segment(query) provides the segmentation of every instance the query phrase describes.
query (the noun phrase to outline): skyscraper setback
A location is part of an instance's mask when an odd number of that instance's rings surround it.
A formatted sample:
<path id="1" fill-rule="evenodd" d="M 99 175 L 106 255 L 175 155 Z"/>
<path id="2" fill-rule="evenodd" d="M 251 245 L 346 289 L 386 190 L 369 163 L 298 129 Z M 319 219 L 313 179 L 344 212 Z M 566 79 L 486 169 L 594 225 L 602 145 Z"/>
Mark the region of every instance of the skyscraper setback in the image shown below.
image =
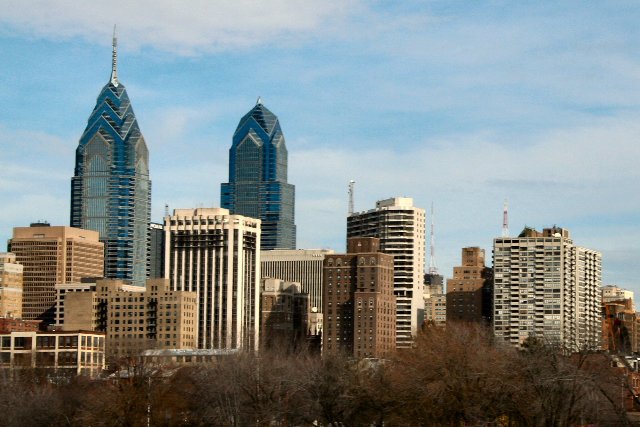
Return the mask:
<path id="1" fill-rule="evenodd" d="M 296 249 L 296 228 L 294 218 L 294 201 L 295 187 L 287 182 L 288 155 L 283 134 L 277 117 L 263 105 L 259 98 L 256 105 L 241 119 L 233 136 L 233 142 L 229 152 L 229 182 L 221 184 L 221 206 L 229 210 L 231 214 L 237 214 L 262 220 L 262 236 L 261 245 L 262 249 Z"/>
<path id="2" fill-rule="evenodd" d="M 127 280 L 143 287 L 147 274 L 147 259 L 151 196 L 151 183 L 149 179 L 148 152 L 145 141 L 141 133 L 124 85 L 119 82 L 117 74 L 117 41 L 114 30 L 111 77 L 98 96 L 95 108 L 91 114 L 76 151 L 75 172 L 71 185 L 71 226 L 98 231 L 100 238 L 105 244 L 105 277 Z"/>

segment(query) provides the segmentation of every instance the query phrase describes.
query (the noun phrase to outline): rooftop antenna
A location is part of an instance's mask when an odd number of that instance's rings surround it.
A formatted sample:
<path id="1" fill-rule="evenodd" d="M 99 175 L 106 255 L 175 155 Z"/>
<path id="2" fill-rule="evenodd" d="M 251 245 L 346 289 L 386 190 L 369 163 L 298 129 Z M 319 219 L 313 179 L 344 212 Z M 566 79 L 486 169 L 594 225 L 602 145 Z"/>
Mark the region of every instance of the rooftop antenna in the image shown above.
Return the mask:
<path id="1" fill-rule="evenodd" d="M 165 204 L 164 209 L 164 216 L 167 217 L 169 216 L 169 205 L 167 204 Z"/>
<path id="2" fill-rule="evenodd" d="M 508 202 L 506 198 L 504 202 L 503 215 L 502 238 L 503 237 L 509 237 L 508 222 Z"/>
<path id="3" fill-rule="evenodd" d="M 354 212 L 354 189 L 355 181 L 350 179 L 348 187 L 349 202 L 348 211 L 348 215 L 351 216 Z"/>
<path id="4" fill-rule="evenodd" d="M 436 262 L 435 253 L 435 247 L 434 224 L 434 206 L 432 201 L 431 208 L 431 213 L 430 236 L 430 252 L 429 267 L 428 272 L 432 275 L 438 275 L 438 270 Z"/>
<path id="5" fill-rule="evenodd" d="M 116 87 L 120 86 L 119 85 L 117 74 L 117 44 L 116 29 L 116 25 L 114 24 L 112 44 L 112 68 L 110 82 Z"/>

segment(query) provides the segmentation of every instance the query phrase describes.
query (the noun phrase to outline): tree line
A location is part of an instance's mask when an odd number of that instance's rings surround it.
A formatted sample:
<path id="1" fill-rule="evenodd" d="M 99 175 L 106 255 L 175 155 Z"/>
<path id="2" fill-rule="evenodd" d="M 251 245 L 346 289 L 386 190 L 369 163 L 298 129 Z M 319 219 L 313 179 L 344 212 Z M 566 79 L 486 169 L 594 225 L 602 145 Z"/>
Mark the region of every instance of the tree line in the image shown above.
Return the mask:
<path id="1" fill-rule="evenodd" d="M 132 366 L 128 377 L 96 380 L 74 377 L 52 381 L 51 373 L 28 370 L 0 372 L 0 423 L 5 426 L 267 426 L 471 426 L 539 427 L 554 426 L 628 426 L 624 405 L 628 391 L 627 376 L 612 365 L 605 353 L 581 353 L 569 355 L 560 350 L 535 342 L 521 350 L 495 342 L 490 331 L 470 325 L 450 325 L 445 328 L 428 328 L 418 336 L 413 348 L 397 352 L 394 358 L 383 360 L 359 360 L 338 356 L 320 356 L 303 351 L 287 352 L 272 350 L 256 353 L 247 353 L 221 358 L 214 364 L 159 369 L 139 364 Z"/>

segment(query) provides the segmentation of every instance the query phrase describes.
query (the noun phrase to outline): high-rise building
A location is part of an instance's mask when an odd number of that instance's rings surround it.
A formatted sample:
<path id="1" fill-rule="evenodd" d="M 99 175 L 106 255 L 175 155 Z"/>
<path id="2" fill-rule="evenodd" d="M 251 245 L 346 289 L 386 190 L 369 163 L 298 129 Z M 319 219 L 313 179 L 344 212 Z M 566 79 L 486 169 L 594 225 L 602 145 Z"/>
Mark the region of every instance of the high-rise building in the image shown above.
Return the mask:
<path id="1" fill-rule="evenodd" d="M 347 254 L 331 254 L 326 257 L 324 263 L 324 306 L 325 324 L 323 330 L 323 352 L 330 354 L 344 354 L 349 356 L 375 358 L 388 356 L 395 350 L 396 304 L 394 293 L 394 261 L 391 255 L 380 252 L 380 240 L 375 237 L 348 238 Z"/>
<path id="2" fill-rule="evenodd" d="M 150 225 L 150 237 L 149 260 L 149 278 L 164 278 L 164 228 L 162 224 L 152 223 Z"/>
<path id="3" fill-rule="evenodd" d="M 347 219 L 347 238 L 356 237 L 375 237 L 380 239 L 380 251 L 394 256 L 394 291 L 396 298 L 396 344 L 398 348 L 406 348 L 412 346 L 413 338 L 424 319 L 423 279 L 425 259 L 425 213 L 424 209 L 413 206 L 413 199 L 397 197 L 376 202 L 375 209 L 349 215 Z"/>
<path id="4" fill-rule="evenodd" d="M 117 78 L 117 43 L 114 33 L 111 77 L 98 96 L 95 108 L 89 118 L 76 150 L 75 171 L 71 183 L 71 209 L 70 220 L 71 226 L 96 231 L 105 245 L 105 277 L 130 281 L 133 285 L 143 286 L 147 275 L 147 259 L 151 198 L 151 183 L 149 177 L 148 152 L 145 141 L 141 133 L 126 90 Z"/>
<path id="5" fill-rule="evenodd" d="M 13 236 L 9 243 L 9 249 L 16 255 L 16 261 L 23 265 L 23 292 L 22 317 L 28 320 L 42 320 L 46 324 L 53 324 L 56 295 L 55 284 L 79 282 L 84 277 L 103 277 L 104 259 L 104 245 L 99 241 L 98 232 L 63 226 L 50 226 L 46 223 L 36 223 L 28 227 L 17 227 L 13 229 Z"/>
<path id="6" fill-rule="evenodd" d="M 284 350 L 299 348 L 305 343 L 308 328 L 309 314 L 309 295 L 303 292 L 299 283 L 270 278 L 262 278 L 261 303 L 261 335 L 260 339 L 262 347 L 272 349 L 278 348 Z"/>
<path id="7" fill-rule="evenodd" d="M 492 304 L 493 300 L 492 289 L 492 270 L 485 266 L 485 251 L 478 247 L 467 247 L 462 249 L 462 264 L 453 268 L 453 278 L 447 280 L 447 291 L 446 295 L 447 317 L 447 322 L 475 322 L 489 324 L 492 318 Z"/>
<path id="8" fill-rule="evenodd" d="M 165 278 L 169 279 L 173 290 L 196 291 L 198 300 L 197 324 L 198 330 L 198 347 L 204 349 L 257 349 L 259 337 L 260 307 L 260 220 L 240 215 L 230 215 L 228 209 L 216 208 L 200 208 L 196 209 L 175 209 L 173 215 L 165 217 Z"/>
<path id="9" fill-rule="evenodd" d="M 19 318 L 23 317 L 22 316 L 23 271 L 23 266 L 16 262 L 16 255 L 12 253 L 0 253 L 0 317 Z"/>
<path id="10" fill-rule="evenodd" d="M 567 230 L 553 226 L 540 232 L 527 226 L 518 237 L 503 237 L 494 239 L 494 332 L 497 337 L 515 345 L 522 345 L 528 339 L 540 340 L 572 351 L 599 348 L 601 336 L 601 256 L 599 252 L 574 245 Z"/>
<path id="11" fill-rule="evenodd" d="M 197 301 L 196 292 L 171 291 L 167 279 L 148 279 L 145 287 L 130 285 L 122 280 L 104 279 L 91 282 L 57 285 L 56 324 L 64 330 L 86 330 L 106 332 L 107 341 L 106 352 L 111 357 L 123 357 L 136 356 L 146 349 L 194 349 L 196 345 L 196 323 Z"/>
<path id="12" fill-rule="evenodd" d="M 229 182 L 221 184 L 221 206 L 229 210 L 231 214 L 236 214 L 260 219 L 262 224 L 261 246 L 263 250 L 276 249 L 296 249 L 296 230 L 294 214 L 295 187 L 287 182 L 288 155 L 284 137 L 277 117 L 263 105 L 259 98 L 256 104 L 240 121 L 233 136 L 233 142 L 229 152 Z"/>
<path id="13" fill-rule="evenodd" d="M 335 251 L 328 249 L 299 249 L 297 250 L 275 250 L 261 251 L 261 273 L 263 278 L 270 277 L 292 282 L 299 282 L 303 290 L 301 291 L 309 294 L 310 306 L 320 312 L 322 309 L 322 285 L 323 263 L 324 258 Z"/>

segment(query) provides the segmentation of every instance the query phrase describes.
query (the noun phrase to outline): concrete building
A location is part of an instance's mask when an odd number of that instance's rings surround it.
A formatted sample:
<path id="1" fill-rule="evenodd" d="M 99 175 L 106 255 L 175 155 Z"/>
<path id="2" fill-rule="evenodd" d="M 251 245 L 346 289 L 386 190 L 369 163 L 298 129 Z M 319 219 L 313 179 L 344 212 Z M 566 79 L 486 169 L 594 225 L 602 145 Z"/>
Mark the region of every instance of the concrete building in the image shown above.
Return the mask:
<path id="1" fill-rule="evenodd" d="M 22 318 L 23 271 L 23 266 L 16 262 L 16 255 L 12 253 L 0 253 L 0 317 L 18 318 Z"/>
<path id="2" fill-rule="evenodd" d="M 272 349 L 277 348 L 285 350 L 299 348 L 305 344 L 309 326 L 309 295 L 303 292 L 299 283 L 270 278 L 263 278 L 261 294 L 261 331 L 260 338 L 262 348 Z"/>
<path id="3" fill-rule="evenodd" d="M 447 298 L 446 294 L 439 293 L 441 294 L 431 294 L 425 301 L 425 321 L 427 325 L 441 326 L 445 326 L 447 321 Z"/>
<path id="4" fill-rule="evenodd" d="M 393 353 L 396 347 L 396 298 L 394 294 L 394 275 L 393 256 L 380 252 L 380 240 L 376 238 L 349 238 L 346 254 L 328 254 L 324 262 L 323 294 L 325 323 L 323 331 L 323 353 L 352 355 L 359 358 L 384 358 Z"/>
<path id="5" fill-rule="evenodd" d="M 37 223 L 27 227 L 15 227 L 9 243 L 10 251 L 15 254 L 17 262 L 23 265 L 22 317 L 29 320 L 41 320 L 46 324 L 54 324 L 55 292 L 55 285 L 78 282 L 84 277 L 102 277 L 104 269 L 104 245 L 99 240 L 99 233 L 93 231 L 63 226 L 50 226 L 46 223 Z"/>
<path id="6" fill-rule="evenodd" d="M 260 242 L 261 220 L 237 215 L 230 215 L 228 209 L 216 208 L 199 208 L 195 209 L 175 209 L 173 215 L 165 217 L 165 278 L 169 278 L 172 289 L 195 292 L 198 300 L 197 325 L 198 347 L 205 349 L 257 349 L 259 344 L 260 298 Z"/>
<path id="7" fill-rule="evenodd" d="M 632 311 L 635 311 L 635 305 L 634 292 L 626 289 L 621 288 L 615 285 L 606 285 L 602 287 L 602 295 L 603 301 L 607 302 L 616 301 L 627 300 L 631 300 Z"/>
<path id="8" fill-rule="evenodd" d="M 10 369 L 31 368 L 42 368 L 55 370 L 62 376 L 66 370 L 67 374 L 97 377 L 105 368 L 105 334 L 100 332 L 45 332 L 22 332 L 0 333 L 0 368 Z"/>
<path id="9" fill-rule="evenodd" d="M 86 330 L 105 331 L 107 340 L 106 351 L 110 357 L 138 356 L 145 349 L 192 349 L 196 347 L 197 335 L 196 323 L 197 301 L 195 292 L 175 291 L 170 290 L 168 281 L 163 279 L 148 279 L 145 287 L 135 286 L 120 280 L 105 279 L 92 282 L 57 286 L 57 296 L 56 317 L 62 330 Z"/>
<path id="10" fill-rule="evenodd" d="M 527 226 L 518 237 L 503 237 L 494 239 L 494 332 L 496 337 L 519 347 L 528 339 L 538 339 L 554 345 L 559 345 L 570 351 L 600 348 L 601 328 L 601 253 L 574 245 L 567 230 L 555 226 L 539 232 Z"/>
<path id="11" fill-rule="evenodd" d="M 324 258 L 329 254 L 333 254 L 335 251 L 328 249 L 300 249 L 298 250 L 262 250 L 260 255 L 261 259 L 261 273 L 263 278 L 266 277 L 276 278 L 287 281 L 300 283 L 303 292 L 308 293 L 311 307 L 316 308 L 319 313 L 322 309 L 322 285 L 323 263 Z"/>
<path id="12" fill-rule="evenodd" d="M 425 209 L 413 207 L 413 199 L 397 197 L 376 202 L 375 209 L 349 215 L 347 219 L 347 238 L 356 237 L 375 237 L 380 239 L 380 251 L 394 256 L 394 290 L 397 305 L 396 312 L 396 345 L 400 348 L 409 348 L 412 344 L 413 338 L 424 319 L 423 279 L 425 259 Z"/>
<path id="13" fill-rule="evenodd" d="M 477 247 L 467 247 L 462 249 L 461 265 L 453 268 L 453 278 L 447 280 L 446 302 L 447 306 L 447 322 L 468 322 L 483 323 L 487 325 L 491 325 L 493 296 L 492 291 L 492 270 L 485 266 L 485 251 Z"/>

